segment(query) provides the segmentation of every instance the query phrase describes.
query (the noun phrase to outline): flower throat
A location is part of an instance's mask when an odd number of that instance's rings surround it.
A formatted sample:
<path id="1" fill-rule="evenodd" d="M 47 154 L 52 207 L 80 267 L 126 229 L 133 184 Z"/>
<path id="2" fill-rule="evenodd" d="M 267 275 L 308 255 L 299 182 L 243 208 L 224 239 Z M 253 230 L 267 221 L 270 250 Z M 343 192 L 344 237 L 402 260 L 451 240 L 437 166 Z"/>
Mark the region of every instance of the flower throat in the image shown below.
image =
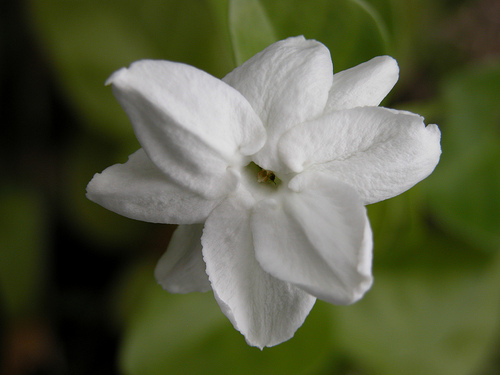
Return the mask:
<path id="1" fill-rule="evenodd" d="M 256 179 L 258 183 L 265 183 L 277 186 L 281 183 L 281 181 L 276 175 L 273 171 L 267 170 L 263 168 L 252 162 L 248 165 L 248 168 L 254 173 L 256 173 Z"/>

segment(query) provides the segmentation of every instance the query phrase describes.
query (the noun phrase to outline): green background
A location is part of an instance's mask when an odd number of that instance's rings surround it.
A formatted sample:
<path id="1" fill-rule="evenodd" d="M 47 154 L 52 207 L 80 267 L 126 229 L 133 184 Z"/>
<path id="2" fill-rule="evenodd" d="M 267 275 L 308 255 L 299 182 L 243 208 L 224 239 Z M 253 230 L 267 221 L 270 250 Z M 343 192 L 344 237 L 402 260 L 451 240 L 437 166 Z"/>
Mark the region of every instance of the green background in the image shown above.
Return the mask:
<path id="1" fill-rule="evenodd" d="M 7 374 L 192 374 L 495 375 L 500 373 L 500 174 L 498 164 L 500 157 L 500 44 L 500 1 L 392 0 L 31 0 L 3 2 L 0 11 L 2 122 L 0 184 L 0 372 Z M 290 341 L 262 351 L 249 347 L 216 305 L 212 294 L 170 295 L 155 283 L 152 272 L 175 226 L 140 223 L 112 213 L 85 199 L 85 186 L 95 173 L 128 157 L 138 146 L 126 116 L 104 83 L 110 73 L 137 60 L 147 58 L 175 60 L 190 64 L 220 77 L 274 41 L 301 34 L 322 42 L 330 49 L 336 72 L 386 53 L 398 59 L 401 79 L 382 105 L 417 112 L 441 127 L 443 155 L 432 176 L 400 196 L 368 207 L 374 233 L 374 285 L 362 301 L 350 306 L 334 306 L 318 301 L 305 323 Z"/>

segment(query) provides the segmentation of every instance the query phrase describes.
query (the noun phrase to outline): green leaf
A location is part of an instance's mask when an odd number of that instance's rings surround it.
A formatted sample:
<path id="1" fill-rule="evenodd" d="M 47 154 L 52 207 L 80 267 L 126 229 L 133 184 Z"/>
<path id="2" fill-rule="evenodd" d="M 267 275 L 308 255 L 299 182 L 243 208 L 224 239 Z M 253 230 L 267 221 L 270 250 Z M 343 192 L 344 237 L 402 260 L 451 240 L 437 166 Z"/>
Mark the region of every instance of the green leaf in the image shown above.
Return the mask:
<path id="1" fill-rule="evenodd" d="M 231 49 L 226 20 L 221 14 L 221 7 L 225 1 L 146 0 L 140 1 L 100 0 L 73 1 L 61 0 L 29 0 L 30 10 L 36 33 L 53 65 L 53 73 L 58 80 L 69 102 L 81 113 L 84 124 L 95 133 L 113 138 L 120 142 L 126 142 L 135 137 L 128 120 L 108 88 L 103 87 L 105 80 L 116 70 L 140 59 L 159 59 L 179 61 L 196 66 L 217 76 L 223 76 L 233 68 Z"/>
<path id="2" fill-rule="evenodd" d="M 297 332 L 293 339 L 276 347 L 266 348 L 262 351 L 247 345 L 243 337 L 222 313 L 211 292 L 185 295 L 172 295 L 162 290 L 153 280 L 153 267 L 138 273 L 143 279 L 128 283 L 121 295 L 126 299 L 132 296 L 129 302 L 122 301 L 120 305 L 129 309 L 120 357 L 121 368 L 124 374 L 130 375 L 179 374 L 257 374 L 266 369 L 275 374 L 316 374 L 335 356 L 331 354 L 331 328 L 328 324 L 328 309 L 323 305 L 316 306 L 304 324 Z M 141 292 L 136 289 L 138 285 L 142 286 Z"/>
<path id="3" fill-rule="evenodd" d="M 372 17 L 379 19 L 385 33 L 390 43 L 388 45 L 390 54 L 397 59 L 401 67 L 405 67 L 401 78 L 405 79 L 410 76 L 415 67 L 422 65 L 422 62 L 434 57 L 429 50 L 429 45 L 435 40 L 428 40 L 434 37 L 432 33 L 435 29 L 437 10 L 442 4 L 438 2 L 427 0 L 408 0 L 404 1 L 396 0 L 365 0 L 364 3 L 369 5 L 372 9 L 376 9 L 376 14 Z"/>
<path id="4" fill-rule="evenodd" d="M 436 230 L 434 217 L 429 215 L 436 187 L 431 179 L 440 171 L 436 170 L 430 178 L 400 196 L 368 207 L 374 231 L 374 284 L 363 300 L 350 307 L 331 307 L 334 324 L 334 334 L 339 340 L 339 348 L 357 371 L 371 375 L 413 374 L 468 375 L 480 373 L 491 358 L 500 330 L 498 318 L 500 314 L 500 253 L 477 252 L 475 247 L 465 243 L 452 230 L 447 234 Z M 463 204 L 458 200 L 455 205 Z"/>
<path id="5" fill-rule="evenodd" d="M 485 262 L 468 264 L 459 260 L 460 266 L 448 259 L 448 266 L 432 271 L 421 266 L 396 269 L 378 269 L 375 273 L 375 284 L 362 301 L 350 307 L 331 307 L 335 314 L 336 332 L 347 355 L 366 370 L 366 374 L 381 375 L 419 375 L 423 374 L 462 375 L 478 374 L 490 358 L 499 330 L 500 301 L 498 297 L 500 290 L 500 255 Z M 436 253 L 441 252 L 448 242 L 442 239 L 426 245 Z"/>
<path id="6" fill-rule="evenodd" d="M 272 25 L 266 13 L 259 0 L 230 0 L 229 5 L 229 26 L 233 49 L 236 65 L 240 65 L 254 55 L 278 40 L 275 35 Z"/>
<path id="7" fill-rule="evenodd" d="M 303 35 L 307 38 L 316 39 L 329 47 L 332 53 L 336 71 L 345 69 L 367 60 L 377 55 L 387 53 L 390 41 L 386 25 L 374 7 L 362 0 L 338 0 L 334 2 L 327 0 L 280 0 L 270 1 L 248 0 L 231 0 L 229 23 L 233 48 L 238 65 L 275 41 L 292 36 Z"/>
<path id="8" fill-rule="evenodd" d="M 431 207 L 438 220 L 438 224 L 458 236 L 487 250 L 496 251 L 500 246 L 500 215 L 500 170 L 497 165 L 500 158 L 500 134 L 498 126 L 500 119 L 498 108 L 500 101 L 500 63 L 492 65 L 470 68 L 455 74 L 444 84 L 444 116 L 441 124 L 443 152 L 440 163 L 429 182 Z"/>
<path id="9" fill-rule="evenodd" d="M 387 53 L 388 49 L 386 26 L 375 8 L 363 1 L 347 0 L 312 0 L 308 1 L 296 0 L 278 0 L 261 2 L 272 24 L 278 39 L 284 39 L 290 36 L 303 35 L 309 39 L 315 39 L 325 44 L 330 49 L 336 71 L 343 70 L 368 60 L 375 56 Z"/>

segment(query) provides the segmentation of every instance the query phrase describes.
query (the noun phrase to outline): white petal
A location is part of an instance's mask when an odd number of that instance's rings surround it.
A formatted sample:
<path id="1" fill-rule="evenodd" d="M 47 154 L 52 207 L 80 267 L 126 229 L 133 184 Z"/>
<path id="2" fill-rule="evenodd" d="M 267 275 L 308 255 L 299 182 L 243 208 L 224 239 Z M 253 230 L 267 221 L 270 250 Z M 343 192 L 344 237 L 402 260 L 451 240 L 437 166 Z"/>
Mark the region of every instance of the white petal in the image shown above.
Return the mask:
<path id="1" fill-rule="evenodd" d="M 315 179 L 301 178 L 299 182 L 292 179 L 289 185 L 293 190 L 279 200 L 269 199 L 260 202 L 255 206 L 252 219 L 256 256 L 263 269 L 279 279 L 292 283 L 318 298 L 334 304 L 349 304 L 359 300 L 372 284 L 371 268 L 372 250 L 371 232 L 365 208 L 354 190 L 348 186 L 332 179 L 321 176 Z"/>
<path id="2" fill-rule="evenodd" d="M 259 152 L 254 160 L 261 167 L 275 171 L 280 169 L 276 153 L 276 143 L 282 134 L 293 126 L 316 116 L 323 111 L 332 82 L 333 68 L 329 51 L 323 44 L 313 40 L 307 40 L 302 37 L 293 37 L 273 44 L 250 59 L 225 77 L 223 80 L 241 92 L 248 100 L 261 118 L 267 130 L 268 140 L 264 149 Z"/>
<path id="3" fill-rule="evenodd" d="M 210 290 L 211 288 L 205 269 L 206 268 L 202 254 L 201 237 L 203 228 L 203 224 L 196 224 L 192 225 L 181 225 L 175 231 L 171 239 L 167 250 L 158 262 L 155 271 L 155 277 L 158 283 L 166 290 L 171 293 L 205 292 Z"/>
<path id="4" fill-rule="evenodd" d="M 204 260 L 207 265 L 207 271 L 214 293 L 223 312 L 231 321 L 237 330 L 243 334 L 250 345 L 260 347 L 276 345 L 292 337 L 303 322 L 315 302 L 315 298 L 286 282 L 280 281 L 263 271 L 255 258 L 249 214 L 253 198 L 242 194 L 241 196 L 229 198 L 214 210 L 207 220 L 202 238 Z"/>
<path id="5" fill-rule="evenodd" d="M 128 70 L 124 68 L 114 73 L 107 82 L 113 84 L 113 92 L 129 117 L 139 140 L 148 155 L 158 168 L 179 184 L 208 197 L 215 197 L 225 195 L 236 187 L 238 181 L 228 167 L 244 165 L 248 163 L 242 155 L 251 155 L 261 148 L 265 141 L 265 131 L 260 119 L 247 101 L 239 92 L 223 82 L 196 68 L 183 64 L 166 61 L 143 60 L 132 64 Z"/>
<path id="6" fill-rule="evenodd" d="M 358 191 L 365 204 L 375 203 L 402 193 L 429 175 L 438 163 L 441 151 L 440 144 L 440 132 L 436 125 L 425 126 L 422 117 L 408 112 L 397 111 L 379 107 L 365 107 L 329 113 L 314 121 L 297 126 L 282 137 L 279 146 L 281 158 L 295 172 L 316 169 L 350 185 Z"/>
<path id="7" fill-rule="evenodd" d="M 386 56 L 379 56 L 349 69 L 334 74 L 333 81 L 325 111 L 330 112 L 334 110 L 348 109 L 360 106 L 377 106 L 391 90 L 399 78 L 399 68 L 396 61 L 392 57 Z"/>
<path id="8" fill-rule="evenodd" d="M 131 155 L 126 163 L 113 165 L 109 167 L 99 174 L 95 174 L 87 187 L 87 197 L 91 200 L 112 211 L 124 216 L 138 220 L 159 223 L 182 224 L 202 223 L 211 211 L 222 199 L 208 200 L 197 194 L 175 184 L 156 167 L 149 159 L 143 150 L 140 149 Z"/>

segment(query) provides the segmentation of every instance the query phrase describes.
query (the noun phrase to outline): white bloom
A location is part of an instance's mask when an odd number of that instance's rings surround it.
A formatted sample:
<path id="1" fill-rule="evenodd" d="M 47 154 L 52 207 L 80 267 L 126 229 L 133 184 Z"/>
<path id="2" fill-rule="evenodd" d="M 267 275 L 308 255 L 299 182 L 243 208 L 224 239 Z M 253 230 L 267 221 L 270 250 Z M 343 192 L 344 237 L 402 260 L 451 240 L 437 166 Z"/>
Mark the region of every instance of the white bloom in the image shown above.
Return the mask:
<path id="1" fill-rule="evenodd" d="M 155 271 L 158 282 L 168 291 L 179 293 L 212 290 L 223 312 L 251 345 L 262 347 L 275 345 L 289 339 L 302 324 L 317 298 L 336 304 L 350 304 L 361 298 L 371 285 L 372 234 L 364 205 L 390 198 L 407 190 L 432 172 L 440 157 L 440 132 L 436 125 L 425 126 L 421 117 L 412 113 L 377 107 L 399 78 L 396 60 L 385 55 L 334 75 L 329 50 L 317 41 L 294 37 L 273 44 L 220 80 L 191 66 L 173 62 L 144 60 L 115 72 L 109 79 L 116 97 L 128 115 L 142 148 L 133 154 L 125 164 L 117 164 L 94 176 L 87 188 L 89 199 L 121 215 L 150 222 L 180 224 Z"/>

